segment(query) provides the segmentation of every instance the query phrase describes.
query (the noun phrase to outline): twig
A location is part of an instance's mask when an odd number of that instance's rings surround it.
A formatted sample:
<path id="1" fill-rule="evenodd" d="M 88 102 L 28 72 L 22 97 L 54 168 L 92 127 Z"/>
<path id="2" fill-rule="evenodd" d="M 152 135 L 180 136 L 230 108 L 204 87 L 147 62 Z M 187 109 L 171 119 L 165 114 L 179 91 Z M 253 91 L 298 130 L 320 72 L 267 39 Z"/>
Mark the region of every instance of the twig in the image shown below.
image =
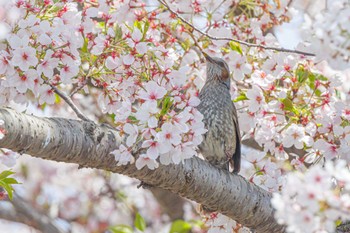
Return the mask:
<path id="1" fill-rule="evenodd" d="M 85 116 L 83 114 L 73 102 L 70 97 L 65 94 L 65 93 L 61 91 L 53 85 L 51 84 L 49 84 L 51 87 L 55 92 L 57 94 L 68 104 L 80 119 L 86 121 L 90 121 L 90 119 L 89 119 Z"/>
<path id="2" fill-rule="evenodd" d="M 84 88 L 88 81 L 86 80 L 88 79 L 85 79 L 81 86 L 77 86 L 70 94 L 71 95 L 69 95 L 71 99 L 73 96 L 74 95 L 78 92 Z"/>
<path id="3" fill-rule="evenodd" d="M 282 52 L 294 53 L 303 55 L 308 56 L 315 56 L 315 54 L 301 51 L 274 47 L 261 45 L 247 42 L 240 40 L 227 37 L 216 37 L 202 31 L 186 20 L 173 10 L 172 10 L 166 2 L 162 0 L 158 0 L 158 2 L 159 2 L 164 6 L 179 19 L 184 23 L 191 27 L 194 30 L 203 35 L 213 40 L 220 40 L 233 41 L 246 46 L 251 47 L 256 47 L 261 48 L 267 50 L 272 50 Z"/>

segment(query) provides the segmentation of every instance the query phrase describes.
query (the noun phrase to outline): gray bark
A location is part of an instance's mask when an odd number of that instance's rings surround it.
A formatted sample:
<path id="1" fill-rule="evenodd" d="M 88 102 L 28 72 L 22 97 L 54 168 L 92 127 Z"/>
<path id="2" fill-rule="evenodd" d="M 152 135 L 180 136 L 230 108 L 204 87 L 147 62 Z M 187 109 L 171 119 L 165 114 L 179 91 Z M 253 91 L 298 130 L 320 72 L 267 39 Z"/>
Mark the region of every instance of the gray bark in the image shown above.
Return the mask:
<path id="1" fill-rule="evenodd" d="M 224 214 L 256 232 L 284 232 L 285 228 L 277 223 L 274 217 L 274 211 L 270 203 L 271 194 L 246 180 L 241 176 L 232 174 L 214 167 L 197 157 L 186 160 L 184 164 L 161 166 L 153 171 L 145 168 L 138 171 L 134 165 L 118 166 L 110 152 L 119 147 L 124 139 L 120 137 L 117 131 L 107 125 L 97 125 L 93 122 L 72 120 L 60 118 L 41 118 L 20 113 L 3 107 L 0 111 L 0 117 L 5 123 L 2 127 L 6 128 L 7 134 L 0 142 L 0 148 L 6 148 L 21 153 L 25 153 L 40 158 L 62 162 L 78 164 L 82 167 L 96 168 L 126 175 L 140 180 L 147 184 L 167 190 L 206 206 L 207 208 Z"/>

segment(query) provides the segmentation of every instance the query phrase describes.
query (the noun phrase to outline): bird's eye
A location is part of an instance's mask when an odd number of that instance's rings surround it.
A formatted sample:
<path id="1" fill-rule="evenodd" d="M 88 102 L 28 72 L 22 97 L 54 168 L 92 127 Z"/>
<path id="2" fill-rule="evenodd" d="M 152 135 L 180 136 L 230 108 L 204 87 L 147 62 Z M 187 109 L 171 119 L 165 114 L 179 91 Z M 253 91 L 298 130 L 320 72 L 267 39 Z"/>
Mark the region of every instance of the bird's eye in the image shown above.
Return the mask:
<path id="1" fill-rule="evenodd" d="M 221 61 L 216 62 L 219 64 L 217 65 L 224 66 L 224 63 Z"/>

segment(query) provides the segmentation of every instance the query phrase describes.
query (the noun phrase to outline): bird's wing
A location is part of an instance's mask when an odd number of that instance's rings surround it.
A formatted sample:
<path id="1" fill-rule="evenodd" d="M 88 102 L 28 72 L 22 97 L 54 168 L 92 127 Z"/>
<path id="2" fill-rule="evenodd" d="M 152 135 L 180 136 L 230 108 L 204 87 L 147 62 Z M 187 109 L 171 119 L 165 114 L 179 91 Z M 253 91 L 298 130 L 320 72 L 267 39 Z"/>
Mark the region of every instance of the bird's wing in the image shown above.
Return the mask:
<path id="1" fill-rule="evenodd" d="M 233 114 L 233 119 L 235 127 L 235 136 L 236 144 L 235 151 L 232 157 L 231 164 L 232 168 L 233 167 L 233 171 L 234 173 L 238 173 L 240 171 L 241 161 L 241 137 L 239 125 L 238 120 L 237 111 L 233 103 L 232 102 L 233 107 L 232 116 Z M 233 161 L 233 165 L 232 164 Z"/>

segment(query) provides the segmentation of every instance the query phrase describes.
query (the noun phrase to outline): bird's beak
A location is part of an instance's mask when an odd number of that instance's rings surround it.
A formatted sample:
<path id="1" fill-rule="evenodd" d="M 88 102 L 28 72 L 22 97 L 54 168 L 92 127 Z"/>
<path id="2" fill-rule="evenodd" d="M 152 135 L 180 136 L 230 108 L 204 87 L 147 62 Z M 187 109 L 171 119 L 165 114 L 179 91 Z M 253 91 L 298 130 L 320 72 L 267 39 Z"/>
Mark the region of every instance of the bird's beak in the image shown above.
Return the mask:
<path id="1" fill-rule="evenodd" d="M 204 56 L 208 62 L 213 62 L 213 60 L 208 54 L 203 51 L 202 52 Z"/>

